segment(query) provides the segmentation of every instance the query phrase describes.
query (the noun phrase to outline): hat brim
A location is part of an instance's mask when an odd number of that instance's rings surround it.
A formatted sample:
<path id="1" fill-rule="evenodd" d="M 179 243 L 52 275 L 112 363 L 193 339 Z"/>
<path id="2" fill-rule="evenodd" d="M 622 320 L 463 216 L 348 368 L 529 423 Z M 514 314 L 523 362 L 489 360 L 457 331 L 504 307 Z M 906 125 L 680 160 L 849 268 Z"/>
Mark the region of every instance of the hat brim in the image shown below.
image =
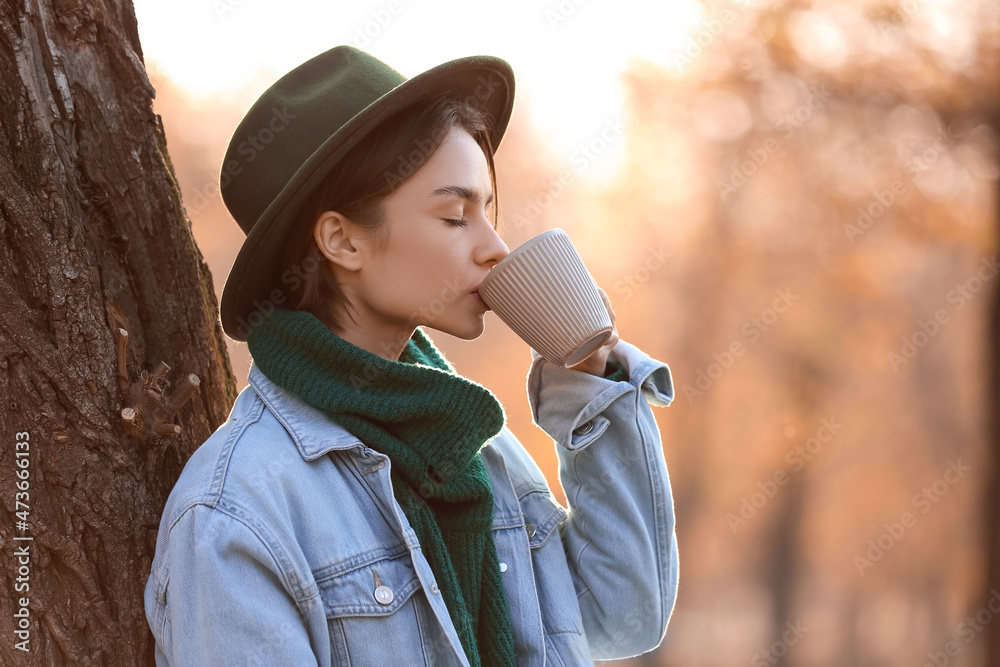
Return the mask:
<path id="1" fill-rule="evenodd" d="M 279 263 L 286 236 L 299 221 L 300 208 L 340 159 L 389 116 L 410 105 L 450 91 L 463 98 L 476 97 L 483 85 L 497 88 L 480 104 L 494 119 L 490 138 L 495 152 L 504 134 L 512 111 L 514 95 L 514 76 L 509 64 L 502 59 L 490 56 L 469 56 L 444 63 L 408 79 L 371 103 L 327 139 L 300 167 L 263 213 L 251 230 L 238 253 L 225 284 L 220 305 L 220 320 L 224 332 L 234 340 L 245 341 L 256 320 L 290 301 L 289 289 L 277 285 Z"/>

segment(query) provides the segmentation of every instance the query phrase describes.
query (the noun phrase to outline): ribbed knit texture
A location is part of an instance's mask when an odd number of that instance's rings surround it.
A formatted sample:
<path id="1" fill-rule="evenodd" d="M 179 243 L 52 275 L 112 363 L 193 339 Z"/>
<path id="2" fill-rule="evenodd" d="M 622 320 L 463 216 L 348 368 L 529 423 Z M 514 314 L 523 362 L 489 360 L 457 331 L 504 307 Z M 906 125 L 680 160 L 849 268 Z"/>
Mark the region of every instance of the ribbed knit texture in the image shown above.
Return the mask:
<path id="1" fill-rule="evenodd" d="M 397 362 L 386 359 L 342 339 L 309 312 L 275 309 L 246 339 L 256 366 L 271 380 L 329 416 L 371 448 L 389 456 L 393 494 L 419 538 L 471 666 L 516 666 L 513 635 L 491 529 L 494 503 L 489 477 L 478 451 L 502 430 L 507 418 L 502 406 L 489 389 L 458 374 L 423 331 L 417 327 Z"/>

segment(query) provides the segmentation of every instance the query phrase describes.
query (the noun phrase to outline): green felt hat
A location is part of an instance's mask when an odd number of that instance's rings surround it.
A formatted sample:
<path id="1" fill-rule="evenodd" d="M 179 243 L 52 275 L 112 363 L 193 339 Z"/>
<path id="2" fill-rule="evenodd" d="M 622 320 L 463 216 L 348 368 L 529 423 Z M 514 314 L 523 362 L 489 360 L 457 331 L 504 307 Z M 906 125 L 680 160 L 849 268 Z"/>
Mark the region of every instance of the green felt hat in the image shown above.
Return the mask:
<path id="1" fill-rule="evenodd" d="M 221 169 L 220 188 L 224 204 L 247 236 L 226 279 L 220 306 L 221 323 L 226 335 L 243 342 L 250 330 L 273 308 L 286 306 L 291 297 L 287 288 L 279 284 L 278 264 L 288 233 L 298 224 L 301 206 L 341 158 L 386 118 L 410 105 L 446 92 L 475 103 L 494 118 L 491 143 L 495 151 L 507 127 L 514 99 L 514 75 L 508 62 L 493 56 L 469 56 L 446 62 L 409 79 L 372 55 L 351 46 L 341 45 L 319 54 L 282 76 L 263 93 L 240 122 L 230 141 Z"/>

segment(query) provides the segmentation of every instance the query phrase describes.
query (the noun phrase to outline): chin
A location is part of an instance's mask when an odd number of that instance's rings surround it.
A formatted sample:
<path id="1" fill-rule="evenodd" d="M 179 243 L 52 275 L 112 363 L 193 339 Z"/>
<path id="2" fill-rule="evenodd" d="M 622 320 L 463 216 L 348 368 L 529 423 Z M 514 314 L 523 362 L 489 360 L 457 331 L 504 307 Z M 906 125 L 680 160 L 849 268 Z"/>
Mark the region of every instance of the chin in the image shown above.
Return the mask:
<path id="1" fill-rule="evenodd" d="M 430 326 L 455 337 L 464 340 L 472 340 L 476 339 L 482 335 L 485 329 L 485 322 L 483 318 L 479 318 L 478 323 L 466 324 L 457 326 L 453 325 L 442 325 L 438 327 Z"/>

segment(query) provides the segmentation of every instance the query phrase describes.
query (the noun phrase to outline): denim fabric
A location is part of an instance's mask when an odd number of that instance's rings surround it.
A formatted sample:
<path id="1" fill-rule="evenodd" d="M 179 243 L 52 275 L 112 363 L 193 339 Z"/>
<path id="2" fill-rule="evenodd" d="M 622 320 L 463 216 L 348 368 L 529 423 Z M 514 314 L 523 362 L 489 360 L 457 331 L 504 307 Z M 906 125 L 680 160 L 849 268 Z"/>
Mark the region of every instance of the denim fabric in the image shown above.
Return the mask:
<path id="1" fill-rule="evenodd" d="M 468 662 L 425 556 L 390 487 L 390 459 L 370 448 L 326 416 L 272 382 L 255 365 L 228 418 L 189 459 L 164 508 L 145 596 L 146 616 L 154 636 L 156 665 L 468 666 Z M 675 396 L 669 367 L 621 339 L 611 354 L 629 369 L 629 380 L 618 382 L 555 366 L 533 351 L 526 386 L 533 421 L 555 440 L 561 482 L 568 500 L 568 510 L 556 502 L 536 463 L 507 427 L 481 450 L 495 495 L 494 533 L 520 666 L 592 665 L 594 660 L 627 657 L 654 649 L 663 638 L 675 601 L 679 575 L 672 495 L 658 431 L 650 406 L 668 406 Z"/>

